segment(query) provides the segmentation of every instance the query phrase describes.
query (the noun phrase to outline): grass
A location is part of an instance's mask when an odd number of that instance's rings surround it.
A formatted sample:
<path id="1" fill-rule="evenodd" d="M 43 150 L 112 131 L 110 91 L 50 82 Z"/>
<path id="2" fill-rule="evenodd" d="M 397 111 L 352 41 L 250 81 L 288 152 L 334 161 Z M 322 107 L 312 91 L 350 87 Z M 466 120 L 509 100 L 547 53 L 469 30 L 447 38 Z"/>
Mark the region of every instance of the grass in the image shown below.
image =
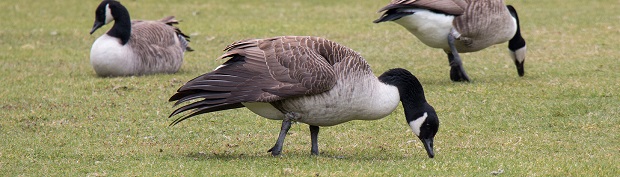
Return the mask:
<path id="1" fill-rule="evenodd" d="M 519 78 L 503 44 L 475 53 L 463 54 L 465 68 L 473 79 L 473 83 L 453 83 L 449 82 L 447 60 L 441 50 L 428 48 L 395 23 L 372 24 L 372 20 L 380 15 L 374 12 L 389 1 L 318 0 L 314 1 L 181 1 L 163 0 L 143 1 L 123 0 L 134 19 L 155 19 L 174 14 L 182 21 L 180 28 L 192 36 L 193 53 L 188 53 L 182 70 L 178 74 L 117 78 L 97 78 L 89 63 L 90 44 L 110 26 L 89 36 L 97 1 L 40 1 L 5 0 L 0 3 L 0 75 L 2 87 L 0 94 L 0 176 L 288 176 L 490 176 L 493 171 L 509 176 L 617 176 L 620 172 L 620 63 L 620 24 L 616 1 L 565 1 L 557 0 L 535 1 L 515 0 L 507 1 L 518 9 L 522 23 L 522 30 L 528 43 L 525 77 Z M 244 109 L 220 112 L 199 116 L 174 127 L 167 126 L 172 120 L 166 117 L 173 109 L 167 100 L 183 83 L 218 66 L 223 61 L 215 60 L 226 45 L 240 39 L 269 37 L 280 35 L 309 35 L 326 37 L 359 51 L 369 62 L 377 75 L 394 66 L 410 69 L 423 82 L 429 102 L 436 108 L 442 124 L 435 140 L 436 158 L 429 159 L 417 139 L 405 123 L 401 107 L 387 118 L 376 121 L 357 121 L 321 129 L 319 146 L 322 155 L 318 157 L 309 156 L 309 131 L 305 124 L 294 124 L 285 143 L 283 157 L 273 158 L 265 151 L 274 144 L 281 123 L 261 118 Z"/>

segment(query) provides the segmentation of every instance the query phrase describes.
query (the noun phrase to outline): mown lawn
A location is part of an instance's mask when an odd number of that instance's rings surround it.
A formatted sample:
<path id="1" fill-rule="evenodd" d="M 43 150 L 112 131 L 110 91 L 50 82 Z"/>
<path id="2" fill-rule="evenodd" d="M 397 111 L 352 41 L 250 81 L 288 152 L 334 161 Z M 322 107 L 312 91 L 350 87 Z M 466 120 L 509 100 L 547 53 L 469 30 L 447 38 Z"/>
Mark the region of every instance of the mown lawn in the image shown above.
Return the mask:
<path id="1" fill-rule="evenodd" d="M 0 92 L 0 176 L 286 176 L 490 176 L 494 174 L 513 176 L 619 176 L 620 169 L 620 27 L 617 1 L 507 0 L 519 10 L 523 34 L 528 43 L 525 77 L 519 78 L 503 44 L 475 53 L 463 54 L 464 66 L 474 81 L 470 83 L 454 83 L 449 80 L 447 59 L 441 50 L 428 48 L 396 23 L 372 24 L 380 14 L 374 13 L 389 1 L 320 0 L 306 1 L 265 0 L 247 1 L 176 1 L 172 0 L 122 1 L 134 19 L 157 19 L 171 14 L 182 20 L 181 29 L 192 37 L 191 46 L 197 51 L 186 54 L 184 66 L 178 74 L 117 78 L 98 78 L 89 64 L 89 52 L 92 42 L 112 25 L 89 35 L 98 1 L 54 1 L 0 0 L 0 75 L 2 86 Z M 440 131 L 435 139 L 436 157 L 429 160 L 419 141 L 406 125 L 401 107 L 387 118 L 376 121 L 355 121 L 337 126 L 322 128 L 319 137 L 320 157 L 310 156 L 310 140 L 307 125 L 294 124 L 285 142 L 283 157 L 272 157 L 267 151 L 277 139 L 280 122 L 261 118 L 244 109 L 226 111 L 198 116 L 173 127 L 167 125 L 173 120 L 166 118 L 174 108 L 167 100 L 186 81 L 211 70 L 224 61 L 216 60 L 226 45 L 241 39 L 270 37 L 282 35 L 308 35 L 325 37 L 354 49 L 365 56 L 377 75 L 394 66 L 410 69 L 423 82 L 428 100 L 436 109 L 441 121 Z"/>

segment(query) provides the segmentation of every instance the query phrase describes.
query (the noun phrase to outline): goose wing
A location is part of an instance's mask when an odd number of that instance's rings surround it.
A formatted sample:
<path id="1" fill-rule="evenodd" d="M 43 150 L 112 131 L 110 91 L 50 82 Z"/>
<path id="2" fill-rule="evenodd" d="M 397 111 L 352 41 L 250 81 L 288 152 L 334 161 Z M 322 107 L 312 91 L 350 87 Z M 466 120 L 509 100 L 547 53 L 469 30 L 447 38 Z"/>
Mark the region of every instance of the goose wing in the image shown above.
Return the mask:
<path id="1" fill-rule="evenodd" d="M 136 20 L 131 20 L 132 30 L 132 37 L 138 43 L 143 43 L 154 44 L 156 48 L 163 48 L 172 47 L 177 48 L 178 44 L 174 38 L 178 38 L 181 44 L 180 45 L 185 51 L 194 51 L 190 46 L 189 48 L 190 37 L 182 32 L 179 27 L 173 26 L 180 23 L 176 20 L 174 16 L 169 16 L 156 21 Z M 145 33 L 143 34 L 134 34 L 136 33 Z"/>
<path id="2" fill-rule="evenodd" d="M 176 72 L 182 63 L 184 52 L 189 47 L 185 46 L 183 41 L 176 32 L 175 28 L 159 21 L 132 21 L 132 27 L 131 36 L 128 44 L 136 54 L 135 56 L 139 61 L 135 67 L 143 74 L 158 71 Z"/>
<path id="3" fill-rule="evenodd" d="M 389 11 L 394 9 L 403 8 L 422 8 L 440 12 L 452 15 L 462 15 L 467 7 L 467 3 L 463 0 L 392 0 L 388 5 L 380 9 L 379 12 L 385 11 Z"/>
<path id="4" fill-rule="evenodd" d="M 192 100 L 203 99 L 181 107 L 174 111 L 171 116 L 190 110 L 191 114 L 177 119 L 172 124 L 176 124 L 188 118 L 196 115 L 210 112 L 243 107 L 242 102 L 271 102 L 288 98 L 317 94 L 331 89 L 336 83 L 336 74 L 332 65 L 328 61 L 323 51 L 317 48 L 318 38 L 288 36 L 265 39 L 256 39 L 239 41 L 228 46 L 225 53 L 219 58 L 230 58 L 224 64 L 213 71 L 202 75 L 190 81 L 178 89 L 177 93 L 171 97 L 169 101 L 176 101 L 175 105 Z"/>
<path id="5" fill-rule="evenodd" d="M 174 26 L 175 24 L 179 24 L 179 21 L 174 18 L 176 17 L 172 16 L 168 16 L 159 20 L 159 21 L 168 25 L 175 30 L 175 32 L 181 42 L 182 47 L 187 51 L 193 51 L 193 50 L 190 46 L 189 48 L 190 37 L 183 33 L 178 27 Z"/>
<path id="6" fill-rule="evenodd" d="M 481 43 L 481 39 L 490 38 L 494 39 L 500 36 L 507 36 L 512 37 L 512 35 L 505 35 L 505 33 L 515 33 L 511 30 L 507 30 L 514 22 L 513 18 L 504 3 L 504 1 L 494 0 L 477 0 L 469 2 L 469 8 L 465 11 L 463 15 L 456 17 L 453 24 L 456 30 L 460 33 L 462 37 L 470 38 Z M 504 42 L 506 41 L 489 41 L 490 45 L 495 44 L 498 42 Z M 511 29 L 516 29 L 516 25 L 515 27 Z M 511 39 L 509 38 L 505 40 Z"/>

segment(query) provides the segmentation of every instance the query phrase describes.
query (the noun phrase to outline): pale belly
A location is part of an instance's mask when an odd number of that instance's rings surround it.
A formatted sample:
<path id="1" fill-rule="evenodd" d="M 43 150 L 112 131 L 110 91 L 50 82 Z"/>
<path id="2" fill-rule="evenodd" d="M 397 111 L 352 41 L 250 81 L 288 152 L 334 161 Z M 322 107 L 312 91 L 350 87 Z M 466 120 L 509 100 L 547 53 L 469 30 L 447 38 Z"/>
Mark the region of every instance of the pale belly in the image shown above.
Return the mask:
<path id="1" fill-rule="evenodd" d="M 400 101 L 397 90 L 394 86 L 393 88 L 378 88 L 381 89 L 395 89 L 389 91 L 375 92 L 378 94 L 362 94 L 363 92 L 352 92 L 341 91 L 340 93 L 333 91 L 313 96 L 302 97 L 293 99 L 289 99 L 283 102 L 283 107 L 285 111 L 298 113 L 299 117 L 295 121 L 318 126 L 330 126 L 339 124 L 353 120 L 376 120 L 387 116 L 397 107 Z M 279 111 L 269 103 L 261 103 L 255 102 L 253 103 L 243 103 L 248 109 L 257 114 L 268 119 L 281 120 L 285 118 L 284 114 Z"/>
<path id="2" fill-rule="evenodd" d="M 399 24 L 405 28 L 414 35 L 422 42 L 426 45 L 434 48 L 449 49 L 447 39 L 451 29 L 453 28 L 452 23 L 455 17 L 441 14 L 434 13 L 424 9 L 411 9 L 411 11 L 415 11 L 415 13 L 411 15 L 405 16 L 400 19 L 393 21 Z"/>

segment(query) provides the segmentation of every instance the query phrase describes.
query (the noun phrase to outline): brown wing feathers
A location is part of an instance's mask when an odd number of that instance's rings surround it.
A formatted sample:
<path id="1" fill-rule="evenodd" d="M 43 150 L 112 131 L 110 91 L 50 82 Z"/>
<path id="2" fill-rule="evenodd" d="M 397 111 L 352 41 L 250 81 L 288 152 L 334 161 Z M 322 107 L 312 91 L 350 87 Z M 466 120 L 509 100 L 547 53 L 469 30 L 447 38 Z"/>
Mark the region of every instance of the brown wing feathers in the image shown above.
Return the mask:
<path id="1" fill-rule="evenodd" d="M 318 41 L 309 37 L 278 37 L 269 39 L 255 40 L 247 40 L 236 42 L 226 47 L 227 52 L 219 58 L 231 57 L 221 67 L 214 71 L 200 76 L 190 81 L 183 86 L 169 100 L 176 101 L 175 106 L 193 100 L 202 99 L 179 108 L 172 113 L 171 117 L 186 111 L 191 110 L 189 115 L 176 119 L 171 125 L 176 124 L 192 116 L 210 112 L 243 107 L 242 102 L 270 102 L 287 98 L 320 93 L 330 89 L 336 82 L 335 73 L 332 67 L 325 58 L 311 45 Z"/>

